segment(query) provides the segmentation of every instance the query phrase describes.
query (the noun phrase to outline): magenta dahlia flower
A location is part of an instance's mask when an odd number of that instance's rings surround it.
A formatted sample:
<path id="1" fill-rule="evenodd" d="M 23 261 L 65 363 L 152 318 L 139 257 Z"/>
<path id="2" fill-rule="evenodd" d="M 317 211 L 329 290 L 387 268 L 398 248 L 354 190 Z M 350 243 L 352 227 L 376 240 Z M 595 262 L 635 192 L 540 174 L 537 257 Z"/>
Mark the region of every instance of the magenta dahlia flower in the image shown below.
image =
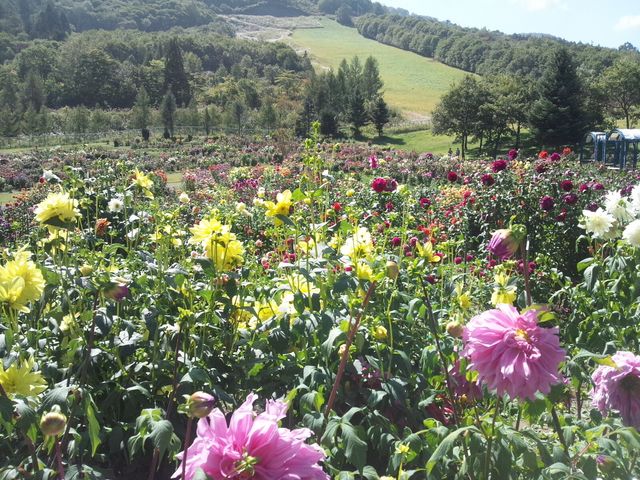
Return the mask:
<path id="1" fill-rule="evenodd" d="M 381 193 L 385 191 L 387 187 L 387 181 L 385 178 L 379 177 L 373 180 L 371 185 L 373 190 L 377 193 Z"/>
<path id="2" fill-rule="evenodd" d="M 326 474 L 318 464 L 325 457 L 321 448 L 315 444 L 311 445 L 304 443 L 313 433 L 307 429 L 290 430 L 278 427 L 278 421 L 286 416 L 287 405 L 279 401 L 267 401 L 265 412 L 255 416 L 253 405 L 258 395 L 250 394 L 245 401 L 233 414 L 228 425 L 223 413 L 218 409 L 213 410 L 208 416 L 199 420 L 197 430 L 197 437 L 188 449 L 186 472 L 186 480 L 192 480 L 200 468 L 211 479 L 216 480 L 253 478 L 257 480 L 291 479 L 302 480 L 329 480 L 330 476 Z M 182 470 L 180 466 L 172 478 L 180 477 Z M 183 451 L 177 457 L 180 461 L 185 456 Z"/>
<path id="3" fill-rule="evenodd" d="M 520 314 L 513 306 L 501 304 L 495 309 L 487 311 L 471 319 L 463 332 L 464 348 L 463 355 L 470 359 L 469 367 L 479 372 L 478 381 L 487 385 L 489 389 L 497 391 L 498 395 L 509 394 L 510 398 L 534 399 L 537 391 L 547 395 L 552 386 L 562 381 L 562 377 L 558 371 L 559 365 L 565 358 L 565 351 L 560 347 L 557 327 L 547 329 L 537 325 L 537 312 L 532 309 Z"/>
<path id="4" fill-rule="evenodd" d="M 497 173 L 506 169 L 508 165 L 507 161 L 502 159 L 497 159 L 499 160 L 495 160 L 492 164 L 492 169 L 494 173 Z"/>
<path id="5" fill-rule="evenodd" d="M 518 150 L 516 149 L 511 149 L 510 151 L 509 149 L 508 156 L 509 160 L 515 160 L 518 156 Z"/>
<path id="6" fill-rule="evenodd" d="M 554 200 L 551 196 L 546 195 L 541 198 L 539 202 L 541 209 L 545 211 L 549 211 L 553 209 L 555 205 L 555 201 Z"/>
<path id="7" fill-rule="evenodd" d="M 482 184 L 485 186 L 489 187 L 495 184 L 495 179 L 491 174 L 487 173 L 486 173 L 482 175 L 481 180 Z"/>
<path id="8" fill-rule="evenodd" d="M 640 430 L 640 357 L 630 352 L 620 351 L 611 357 L 617 367 L 602 365 L 594 373 L 592 378 L 595 385 L 592 393 L 594 405 L 604 414 L 612 410 L 619 412 L 625 424 Z"/>
<path id="9" fill-rule="evenodd" d="M 509 259 L 515 255 L 522 243 L 526 235 L 526 230 L 519 226 L 513 228 L 496 230 L 493 234 L 487 246 L 487 250 L 493 255 L 501 260 L 505 260 Z"/>

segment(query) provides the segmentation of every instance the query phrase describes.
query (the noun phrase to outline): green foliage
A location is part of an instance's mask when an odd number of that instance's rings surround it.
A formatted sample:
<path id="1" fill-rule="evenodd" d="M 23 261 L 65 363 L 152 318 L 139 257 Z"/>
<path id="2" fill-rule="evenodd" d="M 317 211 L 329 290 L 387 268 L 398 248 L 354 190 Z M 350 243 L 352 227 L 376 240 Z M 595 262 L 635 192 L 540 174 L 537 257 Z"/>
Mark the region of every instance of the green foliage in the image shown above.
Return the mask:
<path id="1" fill-rule="evenodd" d="M 582 139 L 589 127 L 590 120 L 585 107 L 585 91 L 577 74 L 576 67 L 568 50 L 563 48 L 553 52 L 545 73 L 540 82 L 539 89 L 539 98 L 533 103 L 529 116 L 529 120 L 535 136 L 542 145 L 551 146 L 556 148 L 566 144 L 577 145 Z"/>
<path id="2" fill-rule="evenodd" d="M 632 121 L 640 118 L 640 63 L 637 59 L 630 55 L 618 59 L 615 64 L 606 70 L 601 79 L 601 84 L 602 94 L 605 98 L 608 113 L 615 119 L 624 119 L 626 128 L 630 128 Z"/>
<path id="3" fill-rule="evenodd" d="M 168 43 L 164 65 L 164 92 L 172 91 L 176 101 L 179 106 L 185 106 L 189 104 L 191 99 L 191 93 L 189 81 L 184 66 L 182 54 L 178 41 L 174 38 Z"/>
<path id="4" fill-rule="evenodd" d="M 375 127 L 379 137 L 383 135 L 384 126 L 389 122 L 390 118 L 388 107 L 386 103 L 382 97 L 378 97 L 378 98 L 374 103 L 373 109 L 371 113 L 371 120 Z"/>
<path id="5" fill-rule="evenodd" d="M 165 138 L 169 138 L 173 136 L 176 119 L 176 115 L 177 109 L 176 100 L 171 90 L 169 90 L 164 97 L 160 108 Z"/>
<path id="6" fill-rule="evenodd" d="M 496 75 L 508 73 L 538 78 L 544 74 L 547 52 L 555 50 L 561 46 L 570 50 L 572 56 L 578 64 L 583 65 L 585 70 L 598 72 L 611 65 L 620 54 L 617 50 L 583 44 L 570 43 L 554 37 L 538 35 L 509 35 L 484 29 L 464 28 L 449 22 L 444 22 L 428 17 L 391 15 L 367 15 L 358 19 L 357 24 L 358 31 L 365 37 L 428 57 L 436 59 L 448 65 L 482 75 Z"/>

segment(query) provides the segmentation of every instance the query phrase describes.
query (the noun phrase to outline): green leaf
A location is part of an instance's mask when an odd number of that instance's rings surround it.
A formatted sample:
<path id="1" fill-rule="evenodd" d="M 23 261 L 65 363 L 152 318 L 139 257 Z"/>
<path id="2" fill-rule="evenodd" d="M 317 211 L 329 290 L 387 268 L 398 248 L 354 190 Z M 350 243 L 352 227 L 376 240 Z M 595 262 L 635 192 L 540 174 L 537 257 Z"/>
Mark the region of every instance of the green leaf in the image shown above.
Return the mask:
<path id="1" fill-rule="evenodd" d="M 582 272 L 583 271 L 593 263 L 594 259 L 592 258 L 586 258 L 577 263 L 577 268 L 578 272 Z"/>
<path id="2" fill-rule="evenodd" d="M 161 420 L 156 422 L 149 436 L 151 438 L 154 448 L 157 448 L 160 452 L 160 458 L 163 458 L 164 454 L 170 445 L 172 440 L 173 432 L 173 425 L 167 420 Z"/>
<path id="3" fill-rule="evenodd" d="M 99 437 L 100 429 L 100 425 L 96 417 L 95 412 L 92 405 L 88 401 L 86 408 L 86 413 L 88 422 L 90 442 L 91 442 L 92 456 L 95 456 L 97 450 L 101 443 L 100 436 Z"/>
<path id="4" fill-rule="evenodd" d="M 0 396 L 0 418 L 8 423 L 12 419 L 14 407 L 12 401 L 8 398 L 4 396 Z"/>
<path id="5" fill-rule="evenodd" d="M 601 271 L 601 266 L 597 264 L 593 264 L 587 268 L 584 273 L 585 283 L 587 289 L 592 292 L 595 290 L 595 287 L 598 282 L 599 275 Z"/>
<path id="6" fill-rule="evenodd" d="M 428 473 L 431 473 L 437 464 L 439 462 L 445 457 L 454 445 L 460 435 L 468 431 L 472 431 L 476 432 L 479 430 L 474 426 L 470 426 L 466 427 L 463 427 L 448 434 L 438 446 L 428 461 L 426 467 Z"/>
<path id="7" fill-rule="evenodd" d="M 366 465 L 367 443 L 362 440 L 358 435 L 356 430 L 351 424 L 342 424 L 342 439 L 345 444 L 345 455 L 348 461 L 355 466 L 361 469 Z"/>

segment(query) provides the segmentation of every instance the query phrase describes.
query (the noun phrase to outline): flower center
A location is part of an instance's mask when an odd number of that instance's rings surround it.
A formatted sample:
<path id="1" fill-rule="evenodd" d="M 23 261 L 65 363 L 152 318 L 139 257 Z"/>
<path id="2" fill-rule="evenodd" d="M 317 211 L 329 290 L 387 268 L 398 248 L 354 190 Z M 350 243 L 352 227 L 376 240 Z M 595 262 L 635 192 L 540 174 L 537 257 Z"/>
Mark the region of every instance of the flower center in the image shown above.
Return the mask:
<path id="1" fill-rule="evenodd" d="M 515 332 L 515 338 L 520 341 L 524 341 L 528 343 L 530 342 L 530 338 L 526 331 L 522 329 L 517 329 Z"/>
<path id="2" fill-rule="evenodd" d="M 640 395 L 640 377 L 632 374 L 629 374 L 623 378 L 620 384 L 623 389 L 635 395 Z"/>
<path id="3" fill-rule="evenodd" d="M 255 465 L 258 463 L 259 459 L 255 457 L 250 456 L 245 452 L 242 459 L 237 462 L 234 467 L 235 474 L 233 478 L 240 480 L 250 479 L 254 477 L 255 473 Z"/>

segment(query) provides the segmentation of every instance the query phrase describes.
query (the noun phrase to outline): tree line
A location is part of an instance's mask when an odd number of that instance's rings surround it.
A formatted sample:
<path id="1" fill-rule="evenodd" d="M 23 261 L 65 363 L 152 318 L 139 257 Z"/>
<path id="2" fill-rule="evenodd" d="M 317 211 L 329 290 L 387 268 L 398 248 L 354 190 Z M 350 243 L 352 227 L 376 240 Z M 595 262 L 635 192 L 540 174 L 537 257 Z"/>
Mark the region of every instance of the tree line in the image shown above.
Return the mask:
<path id="1" fill-rule="evenodd" d="M 597 77 L 602 70 L 613 65 L 616 59 L 625 53 L 631 51 L 637 53 L 636 48 L 630 44 L 625 44 L 617 51 L 612 49 L 580 43 L 569 42 L 549 35 L 523 34 L 508 35 L 500 32 L 473 28 L 464 28 L 449 22 L 440 21 L 433 18 L 417 16 L 383 15 L 366 15 L 359 18 L 356 23 L 359 33 L 365 37 L 437 60 L 447 65 L 481 75 L 511 74 L 538 77 L 544 73 L 545 57 L 548 51 L 561 47 L 568 49 L 580 67 L 580 75 L 586 78 Z"/>
<path id="2" fill-rule="evenodd" d="M 10 61 L 0 67 L 0 135 L 7 136 L 48 131 L 56 127 L 46 120 L 48 111 L 65 107 L 83 107 L 89 109 L 130 109 L 139 103 L 142 94 L 151 109 L 159 109 L 170 93 L 177 109 L 211 104 L 223 118 L 230 110 L 243 111 L 234 117 L 247 118 L 260 111 L 264 104 L 281 105 L 284 112 L 292 110 L 289 102 L 296 100 L 296 91 L 313 70 L 308 59 L 297 55 L 294 50 L 284 44 L 270 43 L 263 44 L 222 36 L 199 29 L 187 31 L 149 33 L 127 30 L 109 32 L 91 31 L 73 35 L 63 42 L 32 40 Z"/>
<path id="3" fill-rule="evenodd" d="M 579 144 L 586 132 L 592 129 L 605 130 L 614 128 L 621 120 L 628 129 L 634 120 L 640 120 L 640 63 L 634 54 L 619 56 L 613 65 L 605 69 L 597 81 L 588 83 L 580 76 L 576 61 L 570 49 L 562 47 L 552 50 L 543 64 L 543 72 L 539 80 L 533 81 L 531 77 L 512 75 L 487 76 L 481 77 L 469 75 L 453 87 L 443 97 L 433 113 L 433 133 L 454 135 L 461 141 L 463 157 L 468 147 L 469 138 L 479 142 L 480 152 L 484 150 L 495 157 L 504 143 L 513 142 L 508 145 L 517 149 L 521 146 L 521 134 L 524 129 L 528 130 L 539 145 L 555 148 Z"/>

